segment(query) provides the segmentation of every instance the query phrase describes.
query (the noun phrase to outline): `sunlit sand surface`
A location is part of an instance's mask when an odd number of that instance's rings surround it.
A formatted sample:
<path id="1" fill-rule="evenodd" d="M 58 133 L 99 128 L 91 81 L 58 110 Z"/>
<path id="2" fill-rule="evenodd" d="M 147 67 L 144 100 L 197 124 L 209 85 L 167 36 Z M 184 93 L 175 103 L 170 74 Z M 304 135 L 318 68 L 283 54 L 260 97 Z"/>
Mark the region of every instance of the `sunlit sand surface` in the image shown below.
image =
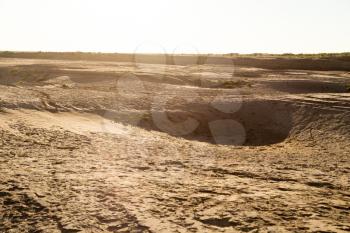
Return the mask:
<path id="1" fill-rule="evenodd" d="M 0 232 L 241 232 L 348 232 L 350 228 L 349 210 L 350 202 L 350 95 L 348 91 L 349 75 L 348 71 L 276 70 L 220 64 L 182 65 L 135 64 L 126 62 L 109 62 L 21 59 L 0 59 Z"/>

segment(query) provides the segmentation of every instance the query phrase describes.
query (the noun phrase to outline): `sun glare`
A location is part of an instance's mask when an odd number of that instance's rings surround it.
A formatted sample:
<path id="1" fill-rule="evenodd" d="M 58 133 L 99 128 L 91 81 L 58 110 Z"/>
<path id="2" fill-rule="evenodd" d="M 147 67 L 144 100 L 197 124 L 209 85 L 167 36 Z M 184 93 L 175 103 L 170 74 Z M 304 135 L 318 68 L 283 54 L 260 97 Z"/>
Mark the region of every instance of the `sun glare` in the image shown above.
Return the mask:
<path id="1" fill-rule="evenodd" d="M 251 0 L 223 0 L 219 1 L 205 0 L 200 0 L 187 1 L 183 0 L 169 1 L 155 0 L 143 1 L 139 0 L 121 1 L 106 0 L 102 1 L 92 0 L 54 0 L 50 1 L 42 0 L 0 0 L 0 26 L 2 30 L 0 40 L 0 50 L 59 51 L 133 52 L 142 48 L 142 52 L 152 52 L 157 53 L 164 52 L 191 53 L 195 52 L 206 53 L 222 53 L 237 52 L 241 53 L 264 52 L 274 53 L 301 52 L 341 52 L 350 49 L 350 30 L 348 26 L 350 19 L 348 12 L 350 8 L 350 3 L 345 0 L 334 1 L 326 0 L 293 1 L 289 0 L 284 1 L 270 0 L 263 1 Z M 149 48 L 145 49 L 145 44 L 153 44 Z"/>

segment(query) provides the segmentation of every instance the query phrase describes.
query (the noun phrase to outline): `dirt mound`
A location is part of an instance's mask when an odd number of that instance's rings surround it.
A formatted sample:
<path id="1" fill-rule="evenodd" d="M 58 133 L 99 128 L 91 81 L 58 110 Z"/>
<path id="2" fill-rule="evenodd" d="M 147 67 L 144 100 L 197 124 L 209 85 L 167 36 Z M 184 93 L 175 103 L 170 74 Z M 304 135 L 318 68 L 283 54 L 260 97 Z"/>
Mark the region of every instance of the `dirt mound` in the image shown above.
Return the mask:
<path id="1" fill-rule="evenodd" d="M 54 78 L 44 81 L 44 83 L 56 86 L 67 88 L 71 88 L 75 86 L 75 82 L 73 82 L 69 76 L 60 76 L 55 78 Z"/>

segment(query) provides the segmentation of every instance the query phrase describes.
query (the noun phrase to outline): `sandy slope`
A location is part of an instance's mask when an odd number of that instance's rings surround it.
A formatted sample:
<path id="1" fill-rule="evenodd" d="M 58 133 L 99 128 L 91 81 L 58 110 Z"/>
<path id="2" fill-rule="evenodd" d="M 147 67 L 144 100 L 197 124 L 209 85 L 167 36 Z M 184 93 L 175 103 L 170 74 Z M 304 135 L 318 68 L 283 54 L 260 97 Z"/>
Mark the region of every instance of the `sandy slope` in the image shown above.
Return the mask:
<path id="1" fill-rule="evenodd" d="M 131 64 L 7 59 L 0 59 L 0 98 L 0 232 L 346 232 L 350 231 L 350 186 L 349 182 L 350 164 L 350 97 L 343 85 L 349 80 L 345 72 L 273 71 L 239 67 L 235 69 L 234 82 L 224 83 L 232 78 L 232 67 L 207 65 L 198 67 L 146 65 L 135 67 Z M 243 145 L 218 145 L 208 123 L 222 119 L 238 121 L 244 126 L 246 137 Z M 188 135 L 174 137 L 158 127 L 152 114 L 164 111 L 159 100 L 167 100 L 164 106 L 171 122 L 181 122 L 189 117 L 198 121 L 198 128 Z"/>

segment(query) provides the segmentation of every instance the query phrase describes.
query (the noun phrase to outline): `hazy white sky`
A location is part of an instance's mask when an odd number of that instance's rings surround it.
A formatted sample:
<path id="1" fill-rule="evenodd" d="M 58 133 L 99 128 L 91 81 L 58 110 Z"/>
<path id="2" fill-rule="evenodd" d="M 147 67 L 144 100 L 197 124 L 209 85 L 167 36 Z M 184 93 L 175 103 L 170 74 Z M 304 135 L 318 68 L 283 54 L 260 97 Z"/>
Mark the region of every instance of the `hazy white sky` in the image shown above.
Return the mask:
<path id="1" fill-rule="evenodd" d="M 350 0 L 122 0 L 0 0 L 0 50 L 40 51 L 91 51 L 114 52 L 174 52 L 227 53 L 231 52 L 248 53 L 259 52 L 282 53 L 288 52 L 301 53 L 332 52 L 350 51 Z"/>

